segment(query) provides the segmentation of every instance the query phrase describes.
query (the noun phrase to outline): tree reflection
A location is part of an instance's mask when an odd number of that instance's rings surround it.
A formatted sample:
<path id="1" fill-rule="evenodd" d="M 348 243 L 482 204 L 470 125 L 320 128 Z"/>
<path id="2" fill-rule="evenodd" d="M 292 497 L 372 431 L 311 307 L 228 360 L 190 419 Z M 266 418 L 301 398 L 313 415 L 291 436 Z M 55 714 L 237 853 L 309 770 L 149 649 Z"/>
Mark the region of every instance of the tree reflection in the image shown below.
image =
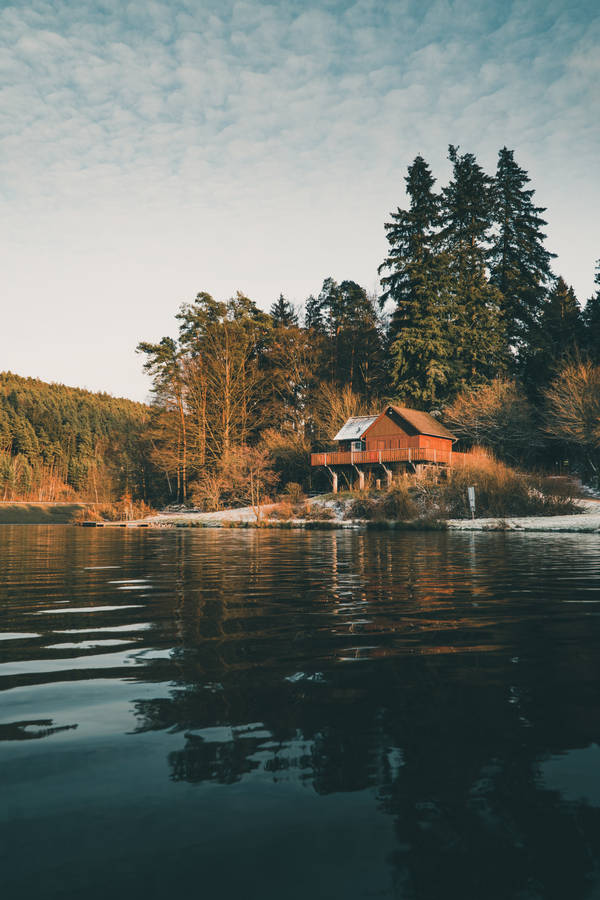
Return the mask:
<path id="1" fill-rule="evenodd" d="M 567 749 L 584 736 L 572 728 L 568 708 L 554 707 L 551 721 L 534 715 L 538 697 L 533 689 L 526 704 L 533 722 L 523 723 L 523 709 L 511 703 L 496 667 L 476 667 L 467 659 L 453 659 L 451 665 L 426 657 L 409 661 L 385 660 L 328 670 L 326 683 L 287 684 L 259 693 L 242 689 L 235 679 L 219 694 L 188 688 L 151 710 L 142 703 L 137 707 L 145 728 L 178 728 L 184 720 L 183 747 L 169 754 L 168 762 L 172 779 L 224 784 L 255 777 L 302 782 L 321 794 L 372 789 L 381 807 L 394 818 L 398 844 L 391 863 L 396 871 L 399 897 L 585 898 L 595 881 L 600 848 L 600 811 L 583 803 L 566 803 L 559 793 L 545 788 L 538 764 L 556 749 Z"/>
<path id="2" fill-rule="evenodd" d="M 394 825 L 397 842 L 391 860 L 398 897 L 431 900 L 441 898 L 583 900 L 599 889 L 600 811 L 584 798 L 573 802 L 543 780 L 544 761 L 600 740 L 600 617 L 584 614 L 597 578 L 597 537 L 556 538 L 526 539 L 496 535 L 309 533 L 221 533 L 128 536 L 127 576 L 143 575 L 153 585 L 139 614 L 152 628 L 140 633 L 135 666 L 101 670 L 102 676 L 169 685 L 167 695 L 134 702 L 135 732 L 170 731 L 167 769 L 172 782 L 230 786 L 298 785 L 335 804 L 335 794 L 366 791 Z M 77 535 L 72 591 L 95 602 L 108 590 L 98 570 L 84 576 L 87 543 Z M 12 723 L 9 740 L 42 735 L 51 721 Z M 93 564 L 110 564 L 111 534 L 102 552 Z M 26 683 L 39 683 L 57 676 L 33 672 Z M 99 677 L 93 668 L 74 670 L 77 677 Z M 143 656 L 142 639 L 161 652 Z M 93 621 L 110 627 L 113 614 Z M 11 654 L 32 655 L 25 645 Z"/>

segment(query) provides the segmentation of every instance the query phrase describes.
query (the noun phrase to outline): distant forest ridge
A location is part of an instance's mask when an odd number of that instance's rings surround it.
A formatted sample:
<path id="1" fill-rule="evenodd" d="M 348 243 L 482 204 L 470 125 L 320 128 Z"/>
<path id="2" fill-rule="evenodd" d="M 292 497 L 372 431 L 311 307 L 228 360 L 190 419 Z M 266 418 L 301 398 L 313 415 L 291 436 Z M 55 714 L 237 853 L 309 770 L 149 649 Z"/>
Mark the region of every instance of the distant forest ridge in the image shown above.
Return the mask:
<path id="1" fill-rule="evenodd" d="M 126 399 L 20 376 L 3 371 L 0 375 L 0 500 L 20 499 L 46 501 L 68 500 L 80 497 L 93 501 L 114 500 L 127 493 L 137 496 L 147 496 L 155 474 L 152 469 L 145 435 L 150 411 L 144 404 Z"/>

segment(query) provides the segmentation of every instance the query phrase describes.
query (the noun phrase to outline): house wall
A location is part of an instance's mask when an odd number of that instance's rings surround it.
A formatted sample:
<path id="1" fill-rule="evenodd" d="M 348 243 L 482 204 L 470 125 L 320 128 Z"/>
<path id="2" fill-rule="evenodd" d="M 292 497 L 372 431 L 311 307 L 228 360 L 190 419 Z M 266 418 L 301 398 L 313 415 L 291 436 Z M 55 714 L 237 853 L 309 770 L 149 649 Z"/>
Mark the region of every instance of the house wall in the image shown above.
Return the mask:
<path id="1" fill-rule="evenodd" d="M 394 421 L 386 415 L 374 423 L 368 431 L 366 435 L 366 450 L 394 449 L 400 447 L 419 446 L 415 443 L 411 443 L 414 439 Z"/>
<path id="2" fill-rule="evenodd" d="M 452 441 L 449 439 L 418 434 L 410 434 L 405 430 L 390 417 L 386 416 L 375 423 L 368 431 L 365 438 L 367 450 L 382 450 L 402 448 L 425 448 L 448 451 L 452 449 Z"/>
<path id="3" fill-rule="evenodd" d="M 452 448 L 452 440 L 445 438 L 423 435 L 419 435 L 419 442 L 418 447 L 423 448 L 427 448 L 439 450 L 445 450 L 450 451 Z"/>

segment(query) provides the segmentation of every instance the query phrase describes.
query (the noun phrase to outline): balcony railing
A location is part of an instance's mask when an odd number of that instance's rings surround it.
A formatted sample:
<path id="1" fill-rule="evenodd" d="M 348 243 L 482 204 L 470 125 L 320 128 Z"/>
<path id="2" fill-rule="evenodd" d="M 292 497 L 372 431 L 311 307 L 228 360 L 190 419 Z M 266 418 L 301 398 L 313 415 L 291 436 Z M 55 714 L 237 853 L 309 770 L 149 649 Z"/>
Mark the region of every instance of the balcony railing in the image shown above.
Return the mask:
<path id="1" fill-rule="evenodd" d="M 400 462 L 415 463 L 432 463 L 448 465 L 459 465 L 463 463 L 467 454 L 444 450 L 428 448 L 397 448 L 396 449 L 316 453 L 311 454 L 311 466 L 318 466 L 368 464 L 376 464 Z"/>

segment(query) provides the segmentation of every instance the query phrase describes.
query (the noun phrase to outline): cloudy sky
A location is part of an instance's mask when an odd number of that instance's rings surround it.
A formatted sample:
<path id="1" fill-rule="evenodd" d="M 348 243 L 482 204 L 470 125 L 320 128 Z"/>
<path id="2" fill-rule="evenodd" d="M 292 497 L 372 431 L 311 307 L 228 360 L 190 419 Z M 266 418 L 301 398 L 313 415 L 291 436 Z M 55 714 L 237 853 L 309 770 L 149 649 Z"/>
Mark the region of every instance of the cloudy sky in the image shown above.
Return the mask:
<path id="1" fill-rule="evenodd" d="M 442 184 L 448 178 L 447 144 L 457 143 L 493 172 L 498 149 L 506 144 L 530 173 L 538 202 L 548 208 L 548 247 L 559 255 L 554 265 L 584 300 L 592 291 L 595 260 L 600 256 L 598 147 L 600 134 L 600 8 L 596 0 L 260 0 L 32 0 L 0 5 L 0 189 L 2 193 L 0 368 L 144 400 L 148 388 L 134 345 L 172 332 L 177 306 L 204 289 L 221 299 L 241 289 L 266 309 L 281 292 L 298 304 L 319 288 L 324 277 L 351 278 L 374 290 L 385 247 L 383 224 L 389 211 L 403 202 L 406 165 L 421 152 Z"/>

